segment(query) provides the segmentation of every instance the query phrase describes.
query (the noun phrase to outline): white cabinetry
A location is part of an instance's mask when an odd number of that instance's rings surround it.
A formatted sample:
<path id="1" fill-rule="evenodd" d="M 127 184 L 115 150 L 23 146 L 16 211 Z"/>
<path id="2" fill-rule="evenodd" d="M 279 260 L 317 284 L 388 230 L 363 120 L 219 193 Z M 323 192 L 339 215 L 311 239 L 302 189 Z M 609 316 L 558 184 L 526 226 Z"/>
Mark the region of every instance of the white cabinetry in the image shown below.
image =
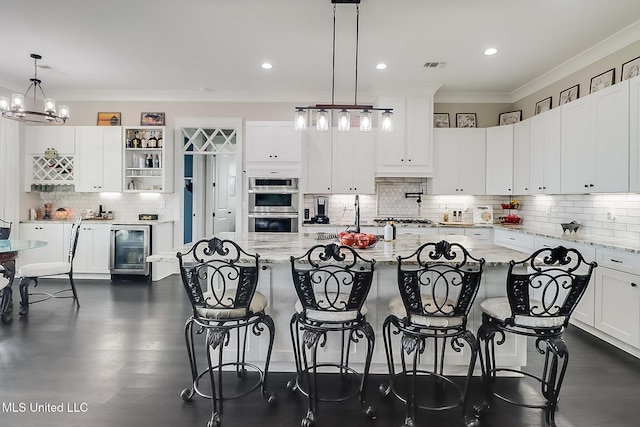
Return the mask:
<path id="1" fill-rule="evenodd" d="M 485 191 L 485 166 L 486 146 L 485 139 L 486 133 L 484 128 L 451 128 L 449 129 L 434 129 L 434 155 L 435 173 L 434 177 L 430 182 L 431 186 L 429 194 L 482 195 Z"/>
<path id="2" fill-rule="evenodd" d="M 75 191 L 80 192 L 120 192 L 122 188 L 122 128 L 117 126 L 112 127 L 102 126 L 78 126 L 75 131 L 76 149 L 76 180 Z"/>
<path id="3" fill-rule="evenodd" d="M 75 127 L 71 126 L 26 126 L 25 131 L 25 191 L 40 190 L 52 191 L 53 188 L 44 186 L 63 185 L 71 185 L 75 183 Z M 49 149 L 57 151 L 57 156 L 46 156 L 45 151 Z"/>
<path id="4" fill-rule="evenodd" d="M 501 126 L 491 127 L 486 129 L 486 195 L 511 195 L 513 186 L 513 165 L 514 143 L 514 125 L 505 125 Z"/>
<path id="5" fill-rule="evenodd" d="M 18 267 L 28 264 L 43 262 L 62 262 L 67 260 L 70 226 L 68 229 L 69 233 L 65 233 L 65 228 L 63 223 L 59 222 L 36 222 L 32 223 L 23 223 L 19 225 L 19 238 L 23 240 L 39 240 L 48 242 L 45 247 L 20 252 L 17 261 Z"/>
<path id="6" fill-rule="evenodd" d="M 631 192 L 640 192 L 640 76 L 629 79 L 630 90 L 630 108 L 629 112 L 630 120 L 630 158 L 629 183 Z"/>
<path id="7" fill-rule="evenodd" d="M 248 121 L 246 125 L 246 151 L 247 175 L 252 176 L 281 176 L 300 177 L 301 171 L 302 149 L 302 132 L 295 130 L 293 122 L 263 121 Z"/>
<path id="8" fill-rule="evenodd" d="M 531 160 L 530 151 L 530 120 L 526 120 L 513 125 L 513 194 L 518 195 L 526 195 L 530 194 L 530 164 Z"/>
<path id="9" fill-rule="evenodd" d="M 332 189 L 332 137 L 331 132 L 319 131 L 314 128 L 310 128 L 305 131 L 306 145 L 306 193 L 320 194 L 331 193 Z"/>
<path id="10" fill-rule="evenodd" d="M 635 348 L 640 348 L 640 255 L 627 252 L 601 248 L 596 248 L 598 266 L 595 273 L 596 279 L 596 293 L 595 328 L 620 341 Z"/>
<path id="11" fill-rule="evenodd" d="M 571 194 L 589 192 L 628 192 L 629 173 L 628 164 L 625 160 L 629 152 L 629 81 L 623 81 L 561 107 L 562 116 L 561 151 L 562 165 L 561 188 L 562 192 Z"/>
<path id="12" fill-rule="evenodd" d="M 375 134 L 371 132 L 362 132 L 356 129 L 345 132 L 332 127 L 332 192 L 343 194 L 375 194 Z"/>
<path id="13" fill-rule="evenodd" d="M 530 119 L 531 183 L 530 181 L 531 194 L 556 194 L 560 193 L 560 169 L 561 165 L 560 158 L 561 120 L 560 109 L 556 108 L 537 115 Z"/>
<path id="14" fill-rule="evenodd" d="M 170 134 L 166 132 L 166 127 L 151 126 L 147 127 L 123 127 L 124 141 L 120 141 L 124 148 L 124 178 L 123 191 L 128 192 L 162 192 L 169 193 L 173 192 L 173 167 L 172 138 Z"/>
<path id="15" fill-rule="evenodd" d="M 635 347 L 640 347 L 640 319 L 638 313 L 640 313 L 640 296 L 639 292 L 640 276 L 623 271 L 600 267 L 595 271 L 596 281 L 596 298 L 598 302 L 595 317 L 595 327 L 613 337 L 625 343 Z"/>
<path id="16" fill-rule="evenodd" d="M 376 176 L 409 177 L 422 177 L 433 176 L 433 149 L 432 130 L 433 102 L 432 98 L 391 98 L 387 99 L 379 99 L 378 104 L 385 107 L 393 108 L 394 131 L 390 132 L 378 131 L 378 164 L 376 172 Z"/>
<path id="17" fill-rule="evenodd" d="M 109 268 L 110 234 L 111 225 L 85 221 L 81 225 L 78 237 L 78 244 L 74 264 L 74 273 L 110 274 Z"/>
<path id="18" fill-rule="evenodd" d="M 25 129 L 25 135 L 26 153 L 31 154 L 43 154 L 49 148 L 53 148 L 60 154 L 74 154 L 75 146 L 75 127 L 63 125 L 61 126 L 27 126 Z"/>
<path id="19" fill-rule="evenodd" d="M 493 234 L 495 244 L 501 246 L 527 253 L 533 252 L 535 245 L 535 239 L 533 235 L 526 234 L 514 231 L 507 230 L 499 228 L 495 228 Z"/>

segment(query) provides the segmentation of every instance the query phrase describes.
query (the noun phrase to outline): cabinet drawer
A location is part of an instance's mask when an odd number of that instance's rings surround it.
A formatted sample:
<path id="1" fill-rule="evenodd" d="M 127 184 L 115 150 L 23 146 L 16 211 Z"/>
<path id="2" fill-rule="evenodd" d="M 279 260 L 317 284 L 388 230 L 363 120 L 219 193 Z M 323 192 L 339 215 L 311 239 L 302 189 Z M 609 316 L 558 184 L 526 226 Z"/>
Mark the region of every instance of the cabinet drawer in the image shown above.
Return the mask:
<path id="1" fill-rule="evenodd" d="M 533 235 L 526 234 L 499 229 L 494 229 L 494 243 L 501 246 L 528 253 L 533 251 L 535 246 L 535 240 Z"/>
<path id="2" fill-rule="evenodd" d="M 640 274 L 640 255 L 634 253 L 623 251 L 601 248 L 596 248 L 596 260 L 600 266 L 606 267 L 618 270 L 631 272 Z"/>
<path id="3" fill-rule="evenodd" d="M 464 234 L 469 237 L 474 238 L 478 240 L 491 240 L 492 235 L 491 234 L 492 230 L 489 228 L 466 228 Z"/>

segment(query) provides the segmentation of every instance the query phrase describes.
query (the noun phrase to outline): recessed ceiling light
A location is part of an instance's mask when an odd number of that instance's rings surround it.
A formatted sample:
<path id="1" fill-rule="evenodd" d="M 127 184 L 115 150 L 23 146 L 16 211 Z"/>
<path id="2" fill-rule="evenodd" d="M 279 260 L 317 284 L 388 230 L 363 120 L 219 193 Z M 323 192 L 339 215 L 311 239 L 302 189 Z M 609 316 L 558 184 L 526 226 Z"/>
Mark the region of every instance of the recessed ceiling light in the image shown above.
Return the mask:
<path id="1" fill-rule="evenodd" d="M 490 56 L 495 54 L 497 53 L 497 49 L 493 48 L 489 48 L 485 50 L 484 53 L 486 56 Z"/>
<path id="2" fill-rule="evenodd" d="M 387 65 L 383 63 L 380 63 L 376 65 L 376 68 L 379 70 L 383 70 L 387 68 Z"/>
<path id="3" fill-rule="evenodd" d="M 266 62 L 261 65 L 261 67 L 264 69 L 272 69 L 272 64 L 267 62 Z"/>

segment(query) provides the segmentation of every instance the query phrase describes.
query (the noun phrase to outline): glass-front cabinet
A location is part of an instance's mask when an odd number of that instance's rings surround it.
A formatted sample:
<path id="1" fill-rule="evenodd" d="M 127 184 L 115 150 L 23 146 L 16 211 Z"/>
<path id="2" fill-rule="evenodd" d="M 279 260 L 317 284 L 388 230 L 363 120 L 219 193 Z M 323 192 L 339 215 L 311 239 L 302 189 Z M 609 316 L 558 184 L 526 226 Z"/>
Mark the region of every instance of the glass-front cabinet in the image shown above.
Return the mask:
<path id="1" fill-rule="evenodd" d="M 170 158 L 167 154 L 171 139 L 164 126 L 142 126 L 138 127 L 124 127 L 123 143 L 124 147 L 124 192 L 172 192 L 172 164 Z"/>

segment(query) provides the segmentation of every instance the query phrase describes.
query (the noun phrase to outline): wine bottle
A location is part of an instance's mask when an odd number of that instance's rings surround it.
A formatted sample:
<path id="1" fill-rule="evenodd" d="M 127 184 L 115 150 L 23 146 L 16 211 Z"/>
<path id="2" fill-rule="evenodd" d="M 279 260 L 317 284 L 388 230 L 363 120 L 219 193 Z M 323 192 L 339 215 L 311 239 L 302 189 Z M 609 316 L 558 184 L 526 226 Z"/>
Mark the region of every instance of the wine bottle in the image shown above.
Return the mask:
<path id="1" fill-rule="evenodd" d="M 162 132 L 158 132 L 157 140 L 156 144 L 158 149 L 159 148 L 162 148 L 163 144 L 163 141 Z"/>

